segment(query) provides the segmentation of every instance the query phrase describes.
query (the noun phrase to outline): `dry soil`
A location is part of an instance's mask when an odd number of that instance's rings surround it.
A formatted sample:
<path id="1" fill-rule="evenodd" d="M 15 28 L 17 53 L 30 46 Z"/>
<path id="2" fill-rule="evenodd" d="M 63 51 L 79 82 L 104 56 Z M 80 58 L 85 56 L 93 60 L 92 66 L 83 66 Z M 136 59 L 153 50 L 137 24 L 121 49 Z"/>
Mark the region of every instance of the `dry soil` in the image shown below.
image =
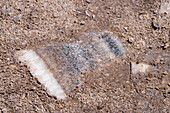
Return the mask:
<path id="1" fill-rule="evenodd" d="M 161 4 L 165 1 L 162 0 L 0 0 L 0 109 L 1 113 L 32 113 L 36 112 L 40 113 L 77 112 L 87 112 L 91 113 L 96 112 L 98 113 L 103 112 L 129 112 L 140 113 L 144 112 L 149 113 L 168 113 L 170 110 L 170 66 L 169 40 L 170 34 L 169 14 L 160 14 L 159 12 Z M 94 33 L 99 33 L 104 31 L 110 31 L 123 42 L 126 51 L 123 57 L 119 57 L 117 61 L 112 64 L 93 71 L 89 73 L 85 73 L 82 80 L 83 81 L 82 85 L 69 93 L 66 100 L 58 100 L 54 97 L 49 96 L 46 91 L 45 87 L 34 78 L 27 67 L 19 62 L 14 58 L 14 53 L 19 50 L 39 47 L 45 44 L 58 42 L 59 43 L 70 43 L 80 38 L 82 34 L 91 35 Z M 130 62 L 145 63 L 150 65 L 154 68 L 150 72 L 134 74 L 131 73 Z"/>

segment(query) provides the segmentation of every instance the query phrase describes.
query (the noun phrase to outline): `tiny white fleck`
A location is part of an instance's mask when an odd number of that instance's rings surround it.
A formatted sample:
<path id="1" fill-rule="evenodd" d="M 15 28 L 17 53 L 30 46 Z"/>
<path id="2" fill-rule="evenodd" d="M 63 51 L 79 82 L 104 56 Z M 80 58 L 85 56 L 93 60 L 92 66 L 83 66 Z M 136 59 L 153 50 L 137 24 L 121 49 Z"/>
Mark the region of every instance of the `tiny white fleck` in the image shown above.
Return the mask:
<path id="1" fill-rule="evenodd" d="M 21 18 L 22 16 L 22 14 L 19 14 L 18 17 Z"/>

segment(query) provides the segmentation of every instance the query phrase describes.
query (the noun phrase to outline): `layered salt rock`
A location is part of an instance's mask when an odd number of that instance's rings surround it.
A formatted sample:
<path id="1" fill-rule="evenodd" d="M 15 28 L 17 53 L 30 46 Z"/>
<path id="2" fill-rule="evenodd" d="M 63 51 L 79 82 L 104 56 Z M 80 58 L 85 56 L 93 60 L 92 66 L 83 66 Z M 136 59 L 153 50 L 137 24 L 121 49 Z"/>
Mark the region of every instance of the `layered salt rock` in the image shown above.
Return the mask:
<path id="1" fill-rule="evenodd" d="M 117 56 L 122 56 L 124 52 L 124 49 L 122 43 L 116 38 L 110 37 L 112 36 L 107 33 L 103 33 L 103 34 L 95 36 L 91 38 L 87 37 L 80 40 L 74 43 L 69 43 L 63 44 L 61 45 L 56 43 L 54 44 L 49 44 L 43 47 L 39 48 L 35 48 L 32 50 L 22 50 L 18 52 L 17 53 L 18 59 L 26 64 L 30 69 L 31 74 L 37 78 L 47 89 L 50 95 L 53 95 L 60 99 L 64 99 L 67 95 L 64 93 L 68 93 L 74 89 L 82 83 L 81 80 L 81 75 L 84 73 L 89 73 L 93 70 L 108 64 L 113 63 L 114 58 Z"/>
<path id="2" fill-rule="evenodd" d="M 131 70 L 133 74 L 142 73 L 148 72 L 151 68 L 151 66 L 147 64 L 143 63 L 136 64 L 135 62 L 131 62 Z"/>
<path id="3" fill-rule="evenodd" d="M 29 67 L 30 71 L 34 77 L 36 77 L 47 89 L 50 95 L 55 96 L 59 99 L 65 99 L 66 96 L 63 90 L 57 81 L 54 77 L 50 70 L 47 67 L 43 60 L 37 55 L 35 51 L 31 50 L 22 50 L 18 52 L 15 54 L 19 57 L 17 58 L 24 63 Z"/>
<path id="4" fill-rule="evenodd" d="M 170 0 L 166 0 L 168 1 L 162 3 L 160 7 L 159 13 L 165 13 L 170 14 Z"/>

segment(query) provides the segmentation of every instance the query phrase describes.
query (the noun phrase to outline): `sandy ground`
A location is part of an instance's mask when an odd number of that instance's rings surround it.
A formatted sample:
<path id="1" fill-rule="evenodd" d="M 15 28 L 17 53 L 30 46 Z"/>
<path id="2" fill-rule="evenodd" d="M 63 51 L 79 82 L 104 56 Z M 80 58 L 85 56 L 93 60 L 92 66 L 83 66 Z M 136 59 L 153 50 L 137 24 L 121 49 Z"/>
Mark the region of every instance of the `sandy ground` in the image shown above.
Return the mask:
<path id="1" fill-rule="evenodd" d="M 170 110 L 170 71 L 169 36 L 170 38 L 169 14 L 159 14 L 160 7 L 163 1 L 155 0 L 1 0 L 0 3 L 0 111 L 3 113 L 11 112 L 22 113 L 32 113 L 36 112 L 40 113 L 44 112 L 48 113 L 69 112 L 134 112 L 139 113 L 143 112 L 152 113 L 168 113 Z M 41 45 L 58 42 L 59 43 L 69 43 L 81 37 L 81 34 L 90 34 L 102 32 L 103 31 L 109 31 L 111 32 L 124 43 L 126 50 L 124 57 L 118 58 L 119 60 L 110 65 L 105 66 L 100 69 L 85 73 L 82 79 L 83 84 L 67 94 L 68 98 L 65 100 L 58 100 L 54 97 L 49 96 L 46 91 L 45 87 L 34 78 L 27 67 L 19 62 L 14 58 L 14 53 L 19 50 L 23 49 L 40 47 Z M 130 62 L 145 63 L 152 66 L 154 68 L 149 72 L 145 73 L 131 74 Z"/>

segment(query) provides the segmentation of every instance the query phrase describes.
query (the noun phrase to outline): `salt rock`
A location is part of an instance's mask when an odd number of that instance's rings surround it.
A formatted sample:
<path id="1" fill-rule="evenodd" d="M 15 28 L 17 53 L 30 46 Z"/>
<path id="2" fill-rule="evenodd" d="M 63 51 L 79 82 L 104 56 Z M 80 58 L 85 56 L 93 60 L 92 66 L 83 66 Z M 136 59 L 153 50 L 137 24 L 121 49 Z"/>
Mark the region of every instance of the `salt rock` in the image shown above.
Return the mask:
<path id="1" fill-rule="evenodd" d="M 67 94 L 78 86 L 80 86 L 82 82 L 81 79 L 81 74 L 84 73 L 90 73 L 91 71 L 108 64 L 113 63 L 115 57 L 122 56 L 124 52 L 123 44 L 117 38 L 113 38 L 110 34 L 104 32 L 90 37 L 86 37 L 82 38 L 74 43 L 57 44 L 59 43 L 48 44 L 44 46 L 43 47 L 30 49 L 17 51 L 15 54 L 16 58 L 27 66 L 34 77 L 38 79 L 39 82 L 45 86 L 49 94 L 49 95 L 57 97 L 59 99 L 65 99 Z"/>
<path id="2" fill-rule="evenodd" d="M 151 68 L 151 66 L 147 64 L 143 63 L 135 64 L 137 63 L 131 62 L 131 70 L 133 74 L 142 73 L 148 72 Z"/>
<path id="3" fill-rule="evenodd" d="M 43 84 L 47 89 L 50 95 L 56 96 L 59 99 L 64 99 L 66 96 L 63 90 L 55 78 L 53 74 L 48 68 L 44 61 L 42 59 L 35 51 L 31 50 L 22 50 L 18 52 L 16 52 L 17 57 L 18 55 L 18 60 L 22 61 L 24 63 L 29 67 L 31 74 L 39 80 L 39 82 Z"/>

